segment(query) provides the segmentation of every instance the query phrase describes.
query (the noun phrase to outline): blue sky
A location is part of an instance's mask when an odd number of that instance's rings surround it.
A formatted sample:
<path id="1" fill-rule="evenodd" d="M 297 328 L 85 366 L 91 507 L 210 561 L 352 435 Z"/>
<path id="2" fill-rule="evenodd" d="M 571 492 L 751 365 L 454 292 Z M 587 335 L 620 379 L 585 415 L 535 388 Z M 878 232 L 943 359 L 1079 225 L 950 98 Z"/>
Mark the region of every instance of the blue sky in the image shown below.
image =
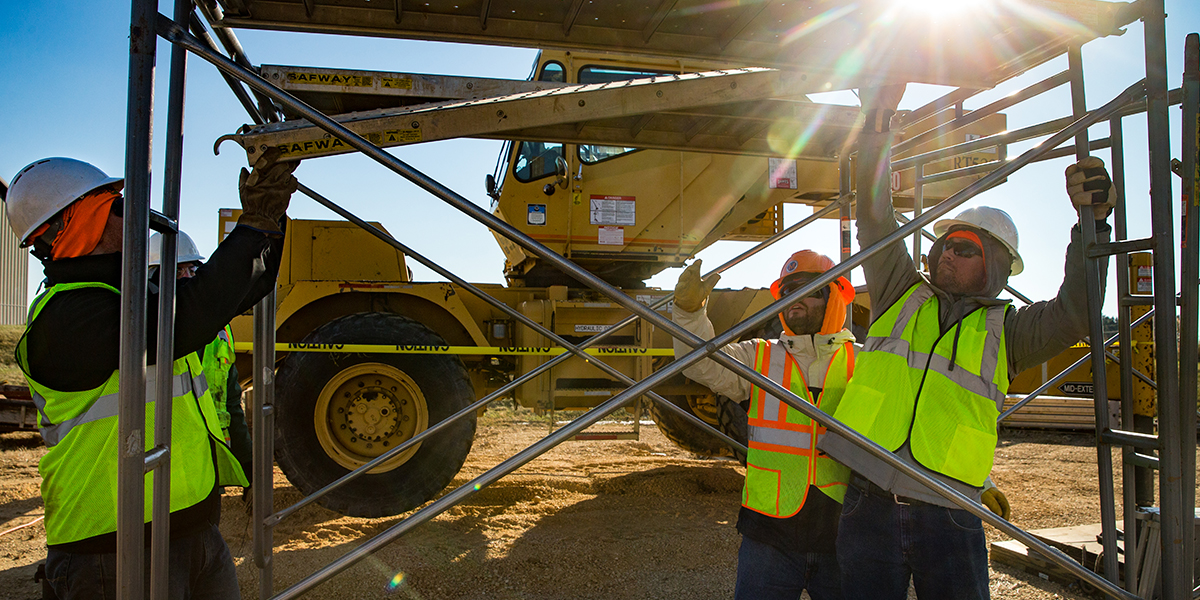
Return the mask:
<path id="1" fill-rule="evenodd" d="M 70 156 L 91 162 L 111 174 L 123 173 L 127 74 L 129 3 L 109 1 L 0 3 L 0 69 L 8 81 L 0 100 L 0 122 L 7 143 L 0 145 L 0 175 L 8 179 L 29 162 L 47 156 Z M 400 240 L 472 282 L 502 282 L 503 257 L 486 228 L 360 155 L 307 160 L 296 172 L 300 180 L 366 219 L 380 221 Z M 536 54 L 536 50 L 239 30 L 238 34 L 252 62 L 507 78 L 526 78 Z M 230 144 L 220 156 L 213 156 L 212 142 L 249 121 L 213 67 L 194 57 L 189 62 L 181 223 L 206 254 L 217 244 L 217 209 L 237 206 L 236 181 L 245 156 Z M 1030 166 L 968 205 L 989 204 L 1007 210 L 1018 224 L 1026 270 L 1010 284 L 1035 299 L 1050 298 L 1059 287 L 1068 228 L 1076 219 L 1064 192 L 1062 170 L 1072 161 L 1061 159 Z M 493 169 L 501 143 L 481 140 L 453 140 L 391 150 L 397 156 L 481 206 L 487 206 L 482 179 Z M 1144 75 L 1141 23 L 1133 23 L 1125 36 L 1096 40 L 1083 47 L 1089 108 L 1098 107 Z M 761 287 L 773 280 L 785 256 L 807 246 L 837 257 L 836 223 L 819 223 L 727 273 L 720 287 Z M 1130 223 L 1131 238 L 1149 235 L 1148 185 L 1144 115 L 1125 119 L 1128 195 L 1134 208 Z M 1184 35 L 1200 28 L 1200 9 L 1193 0 L 1167 0 L 1167 42 L 1169 86 L 1180 86 Z M 1010 129 L 1069 114 L 1069 92 L 1065 86 L 1006 112 Z M 160 41 L 155 130 L 155 203 L 160 193 L 169 44 Z M 1061 57 L 967 103 L 973 109 L 1066 68 Z M 747 243 L 723 242 L 700 254 L 711 268 L 749 247 Z M 297 193 L 288 214 L 297 218 L 335 218 L 325 209 Z M 911 86 L 901 108 L 914 108 L 945 90 Z M 1179 108 L 1172 108 L 1172 156 L 1179 157 Z M 678 270 L 659 274 L 650 284 L 672 288 Z M 808 207 L 790 206 L 785 216 L 789 224 L 809 214 Z M 843 92 L 818 99 L 853 104 L 856 100 Z M 417 280 L 437 279 L 429 270 L 414 265 Z M 31 290 L 40 279 L 40 266 L 30 268 Z M 1103 124 L 1090 130 L 1093 139 L 1108 135 Z M 1105 313 L 1115 314 L 1114 293 L 1109 293 Z M 1011 157 L 1029 146 L 1009 147 Z M 1174 179 L 1174 199 L 1179 201 L 1178 179 Z M 162 10 L 169 15 L 171 2 L 163 2 Z M 1107 161 L 1107 150 L 1096 153 Z"/>

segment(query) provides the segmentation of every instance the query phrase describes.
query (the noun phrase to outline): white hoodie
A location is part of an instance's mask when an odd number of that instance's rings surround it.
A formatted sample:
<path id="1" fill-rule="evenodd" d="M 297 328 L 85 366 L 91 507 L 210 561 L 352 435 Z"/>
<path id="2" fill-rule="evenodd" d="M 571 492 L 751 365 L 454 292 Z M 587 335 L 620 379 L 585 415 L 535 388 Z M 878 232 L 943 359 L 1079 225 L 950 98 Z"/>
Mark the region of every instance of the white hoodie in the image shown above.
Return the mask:
<path id="1" fill-rule="evenodd" d="M 808 388 L 823 388 L 825 375 L 832 356 L 847 341 L 853 342 L 855 336 L 848 330 L 844 329 L 836 333 L 828 335 L 781 335 L 780 339 L 800 368 Z M 704 359 L 684 370 L 685 376 L 707 387 L 715 393 L 739 402 L 749 399 L 752 385 L 748 380 L 744 379 L 710 359 Z M 694 312 L 689 312 L 674 306 L 673 311 L 673 321 L 677 324 L 705 340 L 712 339 L 716 334 L 704 308 Z M 727 344 L 721 350 L 741 363 L 753 367 L 757 348 L 757 339 Z M 682 357 L 693 349 L 676 338 L 674 345 L 676 357 Z"/>

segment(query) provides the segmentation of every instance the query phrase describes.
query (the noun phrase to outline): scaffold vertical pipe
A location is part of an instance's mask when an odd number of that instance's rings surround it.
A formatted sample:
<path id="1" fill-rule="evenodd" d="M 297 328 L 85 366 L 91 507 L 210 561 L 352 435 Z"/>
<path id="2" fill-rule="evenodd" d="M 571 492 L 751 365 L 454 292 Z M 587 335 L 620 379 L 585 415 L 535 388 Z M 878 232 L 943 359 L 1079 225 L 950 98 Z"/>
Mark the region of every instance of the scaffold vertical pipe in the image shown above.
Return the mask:
<path id="1" fill-rule="evenodd" d="M 852 216 L 851 203 L 854 193 L 851 177 L 851 164 L 849 152 L 843 152 L 839 160 L 839 226 L 840 252 L 839 263 L 848 260 L 852 253 L 852 231 L 851 220 Z M 847 310 L 845 327 L 853 332 L 853 305 Z M 850 273 L 846 272 L 845 277 L 850 281 Z"/>
<path id="2" fill-rule="evenodd" d="M 1170 250 L 1175 243 L 1171 196 L 1171 162 L 1169 106 L 1166 84 L 1166 12 L 1162 0 L 1145 0 L 1142 6 L 1142 21 L 1145 25 L 1146 69 L 1146 134 L 1150 156 L 1150 183 L 1151 237 L 1154 241 L 1154 350 L 1156 354 L 1156 381 L 1158 385 L 1159 501 L 1162 511 L 1163 575 L 1163 600 L 1182 600 L 1192 598 L 1192 565 L 1189 557 L 1184 557 L 1183 535 L 1192 535 L 1194 508 L 1183 505 L 1183 463 L 1181 453 L 1180 394 L 1176 342 L 1175 253 Z"/>
<path id="3" fill-rule="evenodd" d="M 1111 445 L 1103 440 L 1101 434 L 1109 429 L 1105 348 L 1103 344 L 1102 299 L 1100 292 L 1104 283 L 1100 276 L 1100 265 L 1107 258 L 1085 259 L 1091 363 L 1093 375 L 1094 410 L 1096 426 L 1097 461 L 1099 483 L 1104 576 L 1114 584 L 1119 578 L 1116 538 L 1115 495 Z M 1084 88 L 1084 77 L 1081 48 L 1073 44 L 1067 51 L 1069 65 L 1073 115 L 1077 120 L 1087 113 Z M 1096 222 L 1090 210 L 1086 208 L 1079 211 L 1079 221 L 1085 252 L 1096 244 Z M 1075 149 L 1077 161 L 1086 158 L 1089 152 L 1088 133 L 1085 127 L 1075 136 Z"/>
<path id="4" fill-rule="evenodd" d="M 1176 300 L 1175 293 L 1174 224 L 1170 166 L 1170 134 L 1165 29 L 1165 9 L 1163 0 L 1144 0 L 1142 4 L 1146 69 L 1147 118 L 1150 178 L 1151 224 L 1154 243 L 1154 283 L 1156 373 L 1160 455 L 1160 487 L 1163 600 L 1190 600 L 1192 596 L 1191 557 L 1186 555 L 1182 537 L 1193 535 L 1194 508 L 1183 505 L 1181 443 L 1182 433 L 1179 412 L 1178 351 L 1176 345 Z"/>
<path id="5" fill-rule="evenodd" d="M 122 600 L 139 600 L 143 597 L 144 560 L 145 414 L 147 272 L 147 232 L 149 224 L 153 95 L 156 43 L 157 3 L 149 0 L 133 0 L 131 11 L 123 228 L 118 413 L 117 593 Z"/>
<path id="6" fill-rule="evenodd" d="M 1182 432 L 1181 439 L 1181 473 L 1184 479 L 1181 489 L 1183 494 L 1182 505 L 1189 513 L 1194 513 L 1195 499 L 1195 472 L 1197 388 L 1198 376 L 1197 286 L 1200 281 L 1200 255 L 1197 251 L 1198 222 L 1200 215 L 1197 193 L 1198 174 L 1197 170 L 1200 135 L 1200 35 L 1192 33 L 1186 37 L 1184 57 L 1182 135 L 1182 183 L 1181 190 L 1183 223 L 1181 256 L 1180 323 L 1180 416 Z M 1183 538 L 1183 558 L 1191 566 L 1195 550 L 1194 535 L 1190 534 L 1194 527 L 1188 523 Z"/>
<path id="7" fill-rule="evenodd" d="M 1136 544 L 1142 527 L 1137 518 L 1137 469 L 1145 469 L 1131 464 L 1136 449 L 1126 445 L 1122 450 L 1123 527 L 1126 550 L 1124 569 L 1124 585 L 1126 590 L 1136 592 L 1139 578 L 1138 571 L 1140 566 L 1136 560 L 1130 560 L 1132 544 Z M 1128 430 L 1136 430 L 1133 392 L 1131 315 L 1130 306 L 1118 301 L 1118 338 L 1121 391 L 1121 416 L 1123 427 Z M 1127 209 L 1125 189 L 1125 169 L 1122 122 L 1120 115 L 1109 120 L 1112 180 L 1118 200 L 1114 211 L 1114 240 L 1127 240 Z M 1130 294 L 1129 255 L 1123 253 L 1116 255 L 1118 299 L 1124 299 Z"/>
<path id="8" fill-rule="evenodd" d="M 914 166 L 914 182 L 913 201 L 914 203 L 913 214 L 914 219 L 919 217 L 923 211 L 924 179 L 924 171 L 925 161 L 918 160 Z M 919 230 L 913 237 L 912 246 L 912 254 L 913 262 L 920 271 L 922 266 L 921 256 L 922 238 Z"/>
<path id="9" fill-rule="evenodd" d="M 273 596 L 273 527 L 266 522 L 273 509 L 273 467 L 275 328 L 276 291 L 273 290 L 254 307 L 253 394 L 253 452 L 252 456 L 254 476 L 252 513 L 253 529 L 252 549 L 255 563 L 259 570 L 259 597 L 265 599 Z"/>
<path id="10" fill-rule="evenodd" d="M 149 597 L 158 600 L 168 599 L 171 461 L 173 377 L 177 241 L 176 231 L 164 231 L 161 235 L 155 369 L 155 419 L 154 448 L 165 450 L 167 456 L 155 466 L 153 482 L 153 502 Z M 183 123 L 187 53 L 182 48 L 172 47 L 170 61 L 166 147 L 163 183 L 162 213 L 170 220 L 178 222 L 180 199 L 183 145 Z M 186 19 L 193 8 L 191 0 L 176 0 L 174 10 L 175 19 Z"/>

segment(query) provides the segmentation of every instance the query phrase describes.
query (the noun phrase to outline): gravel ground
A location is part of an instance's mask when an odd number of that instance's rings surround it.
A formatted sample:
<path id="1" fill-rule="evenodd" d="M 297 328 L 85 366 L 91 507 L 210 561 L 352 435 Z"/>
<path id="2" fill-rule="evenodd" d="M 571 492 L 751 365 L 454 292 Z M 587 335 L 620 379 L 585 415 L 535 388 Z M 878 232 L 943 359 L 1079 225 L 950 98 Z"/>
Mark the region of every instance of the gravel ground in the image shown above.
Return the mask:
<path id="1" fill-rule="evenodd" d="M 309 598 L 371 598 L 389 596 L 414 599 L 479 598 L 711 599 L 731 597 L 739 538 L 735 526 L 744 470 L 731 460 L 700 458 L 679 450 L 652 426 L 642 426 L 640 441 L 568 442 L 531 462 L 511 476 L 485 488 L 311 591 Z M 1012 502 L 1015 523 L 1029 529 L 1096 523 L 1099 515 L 1095 450 L 1090 435 L 1019 431 L 1003 433 L 992 477 Z M 298 512 L 274 531 L 274 587 L 279 592 L 400 521 L 400 517 L 373 520 L 344 517 L 315 505 Z M 45 451 L 34 434 L 0 435 L 0 532 L 30 522 L 42 513 L 36 462 Z M 44 530 L 39 523 L 0 536 L 0 598 L 32 599 L 41 597 L 32 577 L 34 565 L 45 557 Z M 492 418 L 480 430 L 470 457 L 453 486 L 461 485 L 547 434 L 547 425 Z M 236 559 L 244 598 L 258 597 L 258 571 L 253 565 L 247 508 L 232 488 L 223 499 L 223 532 Z M 1064 587 L 1012 568 L 993 564 L 991 586 L 993 599 L 1092 598 L 1077 586 Z M 274 483 L 277 509 L 296 502 L 300 497 L 277 470 Z M 989 542 L 1007 538 L 989 528 Z"/>

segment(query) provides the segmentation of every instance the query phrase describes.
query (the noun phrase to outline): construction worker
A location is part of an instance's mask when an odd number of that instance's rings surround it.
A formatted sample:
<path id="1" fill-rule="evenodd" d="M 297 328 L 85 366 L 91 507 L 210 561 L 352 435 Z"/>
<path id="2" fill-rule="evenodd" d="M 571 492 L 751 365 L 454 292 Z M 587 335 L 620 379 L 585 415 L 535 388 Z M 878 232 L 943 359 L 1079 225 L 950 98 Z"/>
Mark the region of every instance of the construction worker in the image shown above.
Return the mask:
<path id="1" fill-rule="evenodd" d="M 110 177 L 91 164 L 68 158 L 48 158 L 29 164 L 14 177 L 4 204 L 9 223 L 18 237 L 43 263 L 48 289 L 32 302 L 26 331 L 16 347 L 16 358 L 29 383 L 39 413 L 41 433 L 49 449 L 40 462 L 47 543 L 47 576 L 57 597 L 66 600 L 116 597 L 117 464 L 118 460 L 118 404 L 123 226 L 122 179 Z M 177 325 L 174 337 L 171 461 L 169 597 L 237 598 L 240 594 L 230 553 L 215 524 L 219 518 L 220 484 L 246 483 L 240 466 L 223 442 L 198 354 L 235 315 L 247 310 L 274 287 L 279 264 L 286 207 L 297 183 L 291 172 L 296 164 L 276 163 L 277 152 L 269 151 L 255 163 L 253 172 L 242 171 L 239 188 L 244 214 L 196 277 L 179 282 L 176 299 Z M 146 339 L 150 361 L 156 356 L 158 294 L 149 294 Z M 154 383 L 147 382 L 144 448 L 153 449 Z M 148 477 L 145 494 L 146 541 L 149 545 L 152 489 Z"/>
<path id="2" fill-rule="evenodd" d="M 683 371 L 686 376 L 735 401 L 749 400 L 746 478 L 737 529 L 743 535 L 738 557 L 735 599 L 798 600 L 805 589 L 813 600 L 842 599 L 841 580 L 835 549 L 840 504 L 845 493 L 848 470 L 815 449 L 824 429 L 777 398 L 710 360 L 704 360 Z M 837 406 L 855 365 L 854 335 L 845 327 L 847 306 L 853 301 L 855 290 L 843 276 L 815 293 L 796 302 L 779 315 L 784 333 L 776 340 L 755 339 L 727 345 L 721 350 L 786 388 L 804 400 L 830 413 Z M 705 311 L 706 299 L 719 278 L 718 274 L 701 281 L 699 259 L 683 271 L 675 291 L 673 321 L 702 338 L 711 339 L 715 333 Z M 788 295 L 835 265 L 829 258 L 808 249 L 790 255 L 770 290 L 777 299 Z M 675 351 L 680 357 L 691 349 L 676 339 Z"/>
<path id="3" fill-rule="evenodd" d="M 246 421 L 242 399 L 242 391 L 235 364 L 232 328 L 227 324 L 212 342 L 204 348 L 200 355 L 206 380 L 223 436 L 225 444 L 229 446 L 242 468 L 248 482 L 252 482 L 252 442 Z M 204 258 L 200 253 L 193 239 L 181 230 L 177 238 L 176 279 L 188 279 L 194 277 L 203 263 Z M 149 240 L 149 262 L 152 285 L 158 281 L 161 261 L 162 234 L 154 233 Z"/>
<path id="4" fill-rule="evenodd" d="M 1016 227 L 1008 214 L 995 208 L 977 207 L 934 223 L 935 240 L 929 250 L 930 277 L 920 275 L 901 240 L 862 263 L 872 299 L 872 321 L 854 376 L 833 416 L 916 468 L 979 502 L 992 465 L 997 439 L 996 421 L 1011 378 L 1073 345 L 1088 333 L 1084 256 L 1078 226 L 1072 230 L 1063 281 L 1056 298 L 1016 309 L 996 297 L 1010 278 L 1023 270 Z M 967 600 L 989 597 L 987 554 L 981 520 L 838 436 L 825 436 L 820 447 L 853 470 L 843 506 L 837 548 L 847 598 L 886 600 L 906 598 L 910 580 L 919 598 Z M 865 125 L 859 140 L 857 219 L 859 245 L 865 249 L 897 229 L 890 193 L 889 124 L 905 88 L 901 85 L 861 91 Z M 1110 178 L 1101 160 L 1089 157 L 1066 170 L 1068 193 L 1078 212 L 1095 219 L 1099 242 L 1108 240 L 1110 228 L 1105 220 L 1115 202 Z M 1005 502 L 997 507 L 1007 518 Z"/>

